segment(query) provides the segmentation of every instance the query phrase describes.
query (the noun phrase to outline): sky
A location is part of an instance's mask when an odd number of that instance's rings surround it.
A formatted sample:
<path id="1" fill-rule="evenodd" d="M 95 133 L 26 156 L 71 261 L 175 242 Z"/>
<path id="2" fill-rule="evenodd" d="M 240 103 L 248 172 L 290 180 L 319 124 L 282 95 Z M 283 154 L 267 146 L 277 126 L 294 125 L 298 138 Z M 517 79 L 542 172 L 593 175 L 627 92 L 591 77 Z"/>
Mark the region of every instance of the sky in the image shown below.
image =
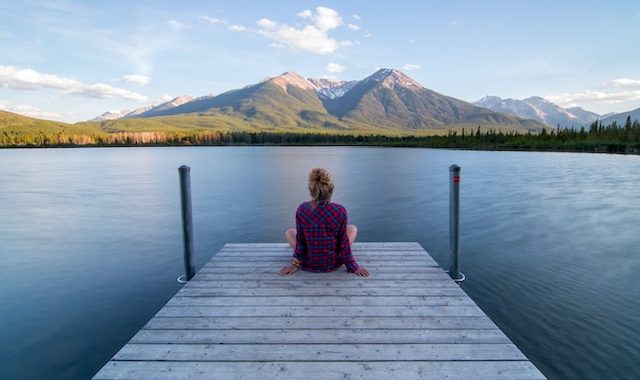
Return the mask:
<path id="1" fill-rule="evenodd" d="M 363 79 L 380 67 L 397 68 L 432 90 L 473 103 L 485 95 L 520 99 L 539 95 L 564 107 L 579 106 L 596 113 L 623 112 L 640 107 L 640 1 L 426 1 L 239 1 L 30 1 L 0 0 L 0 109 L 40 118 L 71 122 L 87 120 L 109 110 L 131 109 L 161 103 L 179 95 L 204 96 L 239 88 L 291 70 L 307 77 L 328 77 L 346 80 Z"/>

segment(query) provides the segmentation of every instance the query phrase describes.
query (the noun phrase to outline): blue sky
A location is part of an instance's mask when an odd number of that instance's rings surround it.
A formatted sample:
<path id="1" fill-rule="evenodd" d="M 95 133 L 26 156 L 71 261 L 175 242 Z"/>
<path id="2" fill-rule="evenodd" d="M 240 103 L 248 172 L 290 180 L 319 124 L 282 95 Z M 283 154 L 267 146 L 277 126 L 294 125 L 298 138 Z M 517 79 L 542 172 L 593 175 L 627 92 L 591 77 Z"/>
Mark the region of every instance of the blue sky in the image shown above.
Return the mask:
<path id="1" fill-rule="evenodd" d="M 0 109 L 48 119 L 71 121 L 87 120 L 107 110 L 133 109 L 184 94 L 195 96 L 222 93 L 292 69 L 306 77 L 333 77 L 341 79 L 362 79 L 381 67 L 399 68 L 429 89 L 470 102 L 487 95 L 518 98 L 540 95 L 563 106 L 578 105 L 598 113 L 625 111 L 640 107 L 640 2 L 636 1 L 330 1 L 95 1 L 0 1 Z"/>

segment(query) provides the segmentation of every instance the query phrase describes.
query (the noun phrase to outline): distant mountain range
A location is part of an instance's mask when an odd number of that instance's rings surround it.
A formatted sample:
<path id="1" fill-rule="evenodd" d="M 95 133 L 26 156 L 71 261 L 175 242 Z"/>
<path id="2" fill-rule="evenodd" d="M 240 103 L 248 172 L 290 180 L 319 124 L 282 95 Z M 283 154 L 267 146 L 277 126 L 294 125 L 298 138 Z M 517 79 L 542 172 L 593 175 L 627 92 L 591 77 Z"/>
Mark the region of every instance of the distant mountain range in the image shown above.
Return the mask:
<path id="1" fill-rule="evenodd" d="M 146 117 L 157 116 L 156 114 L 181 105 L 193 100 L 193 97 L 189 96 L 180 96 L 166 102 L 156 105 L 147 106 L 138 108 L 132 111 L 128 109 L 120 111 L 108 111 L 88 121 L 97 121 L 114 120 L 123 118 Z"/>
<path id="2" fill-rule="evenodd" d="M 602 119 L 602 123 L 605 125 L 609 125 L 615 121 L 620 127 L 625 124 L 627 117 L 630 117 L 632 122 L 636 120 L 640 120 L 640 108 L 630 111 L 614 114 L 608 116 Z"/>
<path id="3" fill-rule="evenodd" d="M 94 121 L 138 118 L 163 117 L 182 115 L 224 115 L 250 126 L 262 125 L 268 128 L 401 131 L 457 128 L 462 127 L 474 128 L 479 127 L 513 130 L 539 131 L 546 127 L 542 122 L 498 112 L 429 90 L 397 69 L 381 69 L 360 81 L 340 81 L 328 79 L 306 79 L 294 72 L 287 72 L 279 76 L 268 78 L 261 82 L 217 95 L 197 98 L 181 97 L 141 112 L 136 111 L 104 114 Z"/>
<path id="4" fill-rule="evenodd" d="M 505 99 L 495 96 L 486 96 L 474 103 L 479 106 L 488 108 L 494 111 L 509 114 L 523 118 L 536 120 L 551 127 L 574 128 L 586 127 L 597 119 L 601 119 L 603 116 L 583 109 L 579 107 L 567 108 L 563 108 L 549 101 L 537 96 L 532 97 L 520 100 L 511 98 Z"/>

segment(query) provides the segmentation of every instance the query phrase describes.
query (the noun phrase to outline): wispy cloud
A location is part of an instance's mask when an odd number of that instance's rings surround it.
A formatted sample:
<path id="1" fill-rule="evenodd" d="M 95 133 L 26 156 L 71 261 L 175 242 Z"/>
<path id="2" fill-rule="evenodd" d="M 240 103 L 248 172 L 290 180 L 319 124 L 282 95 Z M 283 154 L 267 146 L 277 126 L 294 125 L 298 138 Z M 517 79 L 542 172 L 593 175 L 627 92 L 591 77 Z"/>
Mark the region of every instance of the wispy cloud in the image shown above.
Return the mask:
<path id="1" fill-rule="evenodd" d="M 179 31 L 186 29 L 191 28 L 191 25 L 180 22 L 174 19 L 172 19 L 168 21 L 167 24 L 170 28 L 174 30 Z"/>
<path id="2" fill-rule="evenodd" d="M 640 80 L 631 79 L 627 78 L 619 78 L 613 80 L 609 83 L 611 86 L 625 88 L 633 88 L 640 89 Z"/>
<path id="3" fill-rule="evenodd" d="M 19 68 L 12 66 L 0 66 L 0 86 L 16 90 L 26 90 L 33 91 L 45 88 L 55 89 L 65 94 L 79 96 L 97 98 L 119 98 L 127 100 L 144 101 L 148 100 L 147 97 L 138 93 L 100 83 L 92 84 L 85 84 L 77 80 L 63 77 L 51 74 L 41 73 L 28 68 Z"/>
<path id="4" fill-rule="evenodd" d="M 248 29 L 244 26 L 240 25 L 231 23 L 229 21 L 222 19 L 218 18 L 214 18 L 206 16 L 202 16 L 201 19 L 212 25 L 221 25 L 227 28 L 228 30 L 236 32 L 243 32 L 247 30 Z"/>
<path id="5" fill-rule="evenodd" d="M 562 106 L 574 106 L 585 103 L 606 104 L 612 104 L 630 101 L 640 100 L 640 80 L 625 78 L 620 78 L 609 81 L 599 88 L 570 93 L 565 93 L 551 94 L 546 96 L 547 99 Z"/>
<path id="6" fill-rule="evenodd" d="M 304 10 L 296 15 L 312 22 L 301 28 L 294 27 L 265 18 L 258 20 L 256 24 L 260 28 L 259 33 L 281 45 L 297 50 L 307 51 L 317 54 L 329 54 L 334 52 L 340 47 L 352 45 L 351 41 L 339 41 L 329 36 L 329 32 L 343 25 L 343 20 L 337 11 L 324 7 L 316 7 L 315 13 L 310 10 Z"/>
<path id="7" fill-rule="evenodd" d="M 141 85 L 146 85 L 151 82 L 151 77 L 149 76 L 137 74 L 128 74 L 123 76 L 121 80 L 124 82 L 129 83 Z"/>
<path id="8" fill-rule="evenodd" d="M 356 20 L 361 20 L 361 16 L 357 15 L 359 14 L 354 14 L 353 13 L 352 18 Z"/>
<path id="9" fill-rule="evenodd" d="M 4 26 L 0 25 L 0 38 L 5 38 L 9 36 L 10 35 L 8 31 Z"/>
<path id="10" fill-rule="evenodd" d="M 417 64 L 408 63 L 403 66 L 403 68 L 404 70 L 409 71 L 421 68 L 421 65 Z"/>
<path id="11" fill-rule="evenodd" d="M 359 25 L 350 23 L 347 25 L 349 29 L 353 30 L 357 30 L 356 31 L 361 29 L 361 27 Z"/>
<path id="12" fill-rule="evenodd" d="M 343 72 L 346 68 L 346 67 L 340 64 L 336 63 L 328 63 L 325 68 L 326 72 L 330 74 L 337 74 Z"/>

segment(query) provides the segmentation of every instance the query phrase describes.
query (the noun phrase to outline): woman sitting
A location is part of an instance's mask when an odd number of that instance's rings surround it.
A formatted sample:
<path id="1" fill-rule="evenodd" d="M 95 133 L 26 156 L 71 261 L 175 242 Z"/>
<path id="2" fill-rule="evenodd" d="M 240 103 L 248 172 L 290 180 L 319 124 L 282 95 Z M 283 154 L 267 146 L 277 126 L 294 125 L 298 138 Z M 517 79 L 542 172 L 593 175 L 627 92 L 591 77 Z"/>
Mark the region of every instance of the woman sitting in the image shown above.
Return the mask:
<path id="1" fill-rule="evenodd" d="M 287 275 L 295 272 L 299 269 L 312 272 L 330 272 L 345 264 L 347 271 L 365 277 L 369 275 L 368 271 L 357 264 L 352 255 L 350 244 L 355 240 L 357 233 L 356 225 L 348 225 L 347 211 L 342 205 L 330 202 L 334 187 L 332 179 L 328 171 L 320 168 L 315 168 L 310 171 L 308 186 L 312 200 L 301 204 L 298 208 L 296 214 L 296 228 L 289 228 L 284 235 L 294 251 L 291 265 L 285 267 L 280 271 L 280 275 Z"/>

